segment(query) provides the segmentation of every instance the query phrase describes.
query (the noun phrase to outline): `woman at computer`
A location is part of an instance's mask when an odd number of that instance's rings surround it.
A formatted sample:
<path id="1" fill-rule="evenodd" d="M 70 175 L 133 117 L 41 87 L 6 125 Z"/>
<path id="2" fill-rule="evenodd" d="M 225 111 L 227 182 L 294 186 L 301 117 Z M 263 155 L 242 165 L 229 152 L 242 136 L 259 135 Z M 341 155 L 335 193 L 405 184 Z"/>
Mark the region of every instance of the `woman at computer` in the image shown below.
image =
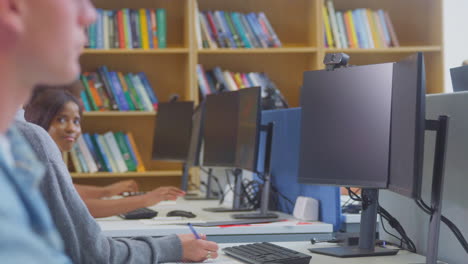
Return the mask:
<path id="1" fill-rule="evenodd" d="M 64 87 L 52 87 L 38 86 L 34 91 L 29 103 L 24 107 L 25 113 L 25 119 L 42 127 L 47 131 L 62 153 L 69 152 L 73 147 L 76 141 L 81 134 L 82 102 L 73 94 L 79 94 L 79 86 L 75 84 Z M 178 196 L 182 196 L 186 193 L 175 187 L 160 187 L 141 195 L 117 199 L 105 200 L 101 198 L 118 195 L 124 192 L 134 192 L 138 191 L 138 186 L 136 182 L 132 180 L 118 182 L 104 187 L 73 184 L 87 206 L 91 214 L 95 217 L 105 217 L 125 213 L 136 209 L 153 205 L 165 200 L 175 200 Z M 69 174 L 62 176 L 69 177 Z"/>

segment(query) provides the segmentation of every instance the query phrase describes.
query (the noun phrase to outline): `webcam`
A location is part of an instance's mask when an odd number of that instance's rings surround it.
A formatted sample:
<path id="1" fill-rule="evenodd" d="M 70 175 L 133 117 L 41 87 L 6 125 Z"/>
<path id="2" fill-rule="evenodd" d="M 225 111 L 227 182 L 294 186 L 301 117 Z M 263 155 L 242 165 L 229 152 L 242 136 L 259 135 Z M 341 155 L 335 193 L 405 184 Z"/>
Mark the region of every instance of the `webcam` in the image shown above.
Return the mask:
<path id="1" fill-rule="evenodd" d="M 326 54 L 323 63 L 326 65 L 326 69 L 330 71 L 331 70 L 342 67 L 348 67 L 349 57 L 350 56 L 344 53 L 329 53 L 331 54 Z"/>

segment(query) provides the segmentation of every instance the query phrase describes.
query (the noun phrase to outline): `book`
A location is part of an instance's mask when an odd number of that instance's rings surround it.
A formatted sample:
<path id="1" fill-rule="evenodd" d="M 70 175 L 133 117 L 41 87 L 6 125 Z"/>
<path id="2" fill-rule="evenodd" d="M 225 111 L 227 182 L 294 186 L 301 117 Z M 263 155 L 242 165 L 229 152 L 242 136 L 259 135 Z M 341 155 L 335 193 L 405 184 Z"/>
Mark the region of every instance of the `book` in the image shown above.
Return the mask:
<path id="1" fill-rule="evenodd" d="M 99 139 L 99 135 L 98 134 L 94 134 L 92 135 L 91 136 L 91 141 L 93 142 L 96 147 L 96 151 L 99 157 L 103 162 L 105 171 L 111 172 L 115 171 L 112 166 L 109 158 L 109 154 L 107 154 L 105 147 L 102 142 L 102 139 Z"/>
<path id="2" fill-rule="evenodd" d="M 99 156 L 97 149 L 94 143 L 92 142 L 91 137 L 88 133 L 83 133 L 81 136 L 84 140 L 89 151 L 97 167 L 97 170 L 100 171 L 106 171 L 105 165 L 102 160 Z"/>
<path id="3" fill-rule="evenodd" d="M 133 74 L 129 74 L 129 78 L 130 78 L 133 84 L 133 86 L 138 94 L 144 106 L 144 109 L 147 111 L 154 111 L 154 108 L 151 101 L 150 100 L 149 96 L 146 92 L 144 87 L 139 78 L 139 77 Z"/>
<path id="4" fill-rule="evenodd" d="M 392 23 L 388 14 L 388 12 L 385 12 L 385 20 L 389 31 L 391 36 L 391 42 L 393 47 L 398 47 L 400 46 L 399 43 L 397 36 Z"/>
<path id="5" fill-rule="evenodd" d="M 157 31 L 158 27 L 157 28 L 156 11 L 153 9 L 150 10 L 151 24 L 151 36 L 153 40 L 153 48 L 157 48 L 159 44 L 158 43 Z"/>
<path id="6" fill-rule="evenodd" d="M 87 169 L 88 167 L 88 172 L 93 173 L 97 172 L 98 170 L 96 163 L 93 158 L 90 152 L 88 147 L 83 138 L 83 136 L 79 136 L 77 140 L 77 144 L 80 152 L 82 153 L 84 161 L 86 164 Z"/>
<path id="7" fill-rule="evenodd" d="M 124 159 L 115 139 L 115 138 L 112 132 L 108 132 L 104 134 L 103 133 L 103 137 L 108 146 L 110 151 L 110 155 L 114 158 L 117 168 L 118 172 L 127 172 L 128 170 Z"/>
<path id="8" fill-rule="evenodd" d="M 76 172 L 81 173 L 83 172 L 79 161 L 78 158 L 75 148 L 76 144 L 71 150 L 70 153 L 70 157 L 74 168 Z"/>
<path id="9" fill-rule="evenodd" d="M 130 111 L 132 111 L 136 110 L 135 103 L 137 102 L 133 100 L 130 94 L 127 84 L 125 80 L 122 72 L 117 72 L 116 75 L 117 73 L 118 82 L 121 87 L 124 94 L 125 100 L 127 101 L 129 108 Z"/>
<path id="10" fill-rule="evenodd" d="M 128 141 L 130 144 L 130 146 L 129 146 L 132 150 L 137 160 L 137 172 L 145 172 L 146 170 L 144 166 L 142 161 L 141 156 L 138 150 L 132 133 L 128 131 L 127 135 Z"/>
<path id="11" fill-rule="evenodd" d="M 104 135 L 96 135 L 96 140 L 98 144 L 101 149 L 103 154 L 105 154 L 105 157 L 107 157 L 107 160 L 109 164 L 108 168 L 110 168 L 109 172 L 119 172 L 115 158 L 114 158 L 110 149 L 106 141 L 103 136 Z"/>
<path id="12" fill-rule="evenodd" d="M 139 11 L 139 19 L 140 30 L 142 38 L 142 48 L 145 49 L 150 49 L 149 43 L 147 23 L 147 16 L 146 11 L 144 8 L 140 8 Z"/>
<path id="13" fill-rule="evenodd" d="M 122 132 L 115 132 L 114 135 L 116 141 L 125 163 L 128 169 L 128 171 L 136 171 L 137 167 L 132 158 L 129 150 L 125 141 L 125 139 Z"/>
<path id="14" fill-rule="evenodd" d="M 322 13 L 324 22 L 326 38 L 327 38 L 328 47 L 333 48 L 335 47 L 335 43 L 334 42 L 330 25 L 330 19 L 329 19 L 327 7 L 324 5 L 322 8 Z"/>
<path id="15" fill-rule="evenodd" d="M 140 79 L 142 83 L 145 90 L 149 96 L 150 99 L 153 106 L 154 110 L 157 110 L 159 101 L 153 89 L 150 84 L 148 79 L 145 73 L 144 72 L 140 72 L 136 74 Z"/>
<path id="16" fill-rule="evenodd" d="M 157 28 L 158 26 L 157 32 L 158 44 L 158 48 L 165 48 L 167 47 L 166 36 L 167 25 L 166 24 L 166 10 L 161 8 L 156 10 Z"/>

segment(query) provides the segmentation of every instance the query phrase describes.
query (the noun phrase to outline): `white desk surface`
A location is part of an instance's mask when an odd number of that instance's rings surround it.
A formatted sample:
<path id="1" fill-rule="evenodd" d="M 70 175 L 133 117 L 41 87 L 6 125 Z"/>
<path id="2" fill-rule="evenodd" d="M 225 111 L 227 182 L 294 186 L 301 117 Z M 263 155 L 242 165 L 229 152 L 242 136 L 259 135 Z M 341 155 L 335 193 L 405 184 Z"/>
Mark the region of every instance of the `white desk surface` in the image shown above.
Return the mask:
<path id="1" fill-rule="evenodd" d="M 333 230 L 333 225 L 320 222 L 303 222 L 295 219 L 290 215 L 279 213 L 281 219 L 288 219 L 285 221 L 261 224 L 241 225 L 226 227 L 214 226 L 216 227 L 196 227 L 197 231 L 209 235 L 232 235 L 289 234 L 310 234 L 325 233 L 330 234 Z M 116 237 L 151 236 L 163 236 L 171 234 L 181 234 L 190 232 L 186 225 L 182 224 L 177 225 L 173 224 L 168 225 L 166 224 L 162 225 L 155 221 L 151 225 L 148 220 L 123 220 L 119 217 L 113 217 L 96 219 L 104 233 L 109 236 Z M 218 207 L 218 201 L 187 201 L 183 199 L 179 199 L 176 203 L 163 203 L 150 208 L 158 211 L 158 216 L 166 216 L 166 213 L 172 210 L 183 210 L 190 211 L 197 215 L 197 218 L 187 219 L 193 222 L 200 221 L 218 221 L 233 220 L 230 216 L 233 212 L 223 213 L 215 213 L 203 211 L 202 208 L 211 207 Z"/>
<path id="2" fill-rule="evenodd" d="M 415 254 L 404 250 L 400 250 L 397 255 L 391 256 L 370 257 L 350 258 L 338 258 L 312 253 L 307 250 L 309 248 L 317 248 L 321 247 L 334 246 L 333 244 L 322 244 L 312 245 L 308 242 L 273 242 L 275 244 L 295 250 L 312 256 L 310 264 L 340 264 L 342 263 L 351 264 L 408 264 L 425 263 L 425 256 Z M 227 256 L 221 251 L 217 252 L 221 255 L 218 259 L 205 261 L 205 263 L 232 264 L 243 263 Z M 219 244 L 220 248 L 232 246 L 242 245 L 242 243 L 228 244 Z"/>

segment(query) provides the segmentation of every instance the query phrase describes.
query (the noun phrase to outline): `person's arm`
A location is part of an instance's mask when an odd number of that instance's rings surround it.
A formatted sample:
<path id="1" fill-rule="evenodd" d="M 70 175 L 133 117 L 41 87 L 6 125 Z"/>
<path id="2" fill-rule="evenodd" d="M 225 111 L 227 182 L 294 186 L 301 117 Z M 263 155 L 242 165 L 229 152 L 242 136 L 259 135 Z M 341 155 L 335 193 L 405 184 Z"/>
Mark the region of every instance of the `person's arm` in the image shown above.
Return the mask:
<path id="1" fill-rule="evenodd" d="M 121 199 L 108 200 L 96 199 L 83 199 L 88 209 L 92 216 L 96 218 L 101 217 L 106 217 L 120 214 L 124 213 L 140 208 L 154 205 L 164 200 L 176 200 L 179 196 L 183 196 L 186 193 L 175 187 L 161 187 L 154 190 L 143 195 L 129 197 Z"/>
<path id="2" fill-rule="evenodd" d="M 74 184 L 76 189 L 83 200 L 92 199 L 99 199 L 105 197 L 109 197 L 120 194 L 124 192 L 133 192 L 138 191 L 138 187 L 137 183 L 133 180 L 126 180 L 124 181 L 120 181 L 116 183 L 102 187 L 100 186 L 94 186 L 88 185 Z"/>
<path id="3" fill-rule="evenodd" d="M 34 230 L 33 225 L 29 222 L 28 209 L 18 194 L 13 185 L 0 170 L 0 238 L 0 259 L 2 263 L 70 263 L 70 261 L 66 256 L 63 251 L 58 248 L 53 246 L 45 237 Z M 33 193 L 39 195 L 35 189 L 30 192 L 31 196 Z M 37 202 L 41 202 L 42 199 L 38 199 Z"/>

